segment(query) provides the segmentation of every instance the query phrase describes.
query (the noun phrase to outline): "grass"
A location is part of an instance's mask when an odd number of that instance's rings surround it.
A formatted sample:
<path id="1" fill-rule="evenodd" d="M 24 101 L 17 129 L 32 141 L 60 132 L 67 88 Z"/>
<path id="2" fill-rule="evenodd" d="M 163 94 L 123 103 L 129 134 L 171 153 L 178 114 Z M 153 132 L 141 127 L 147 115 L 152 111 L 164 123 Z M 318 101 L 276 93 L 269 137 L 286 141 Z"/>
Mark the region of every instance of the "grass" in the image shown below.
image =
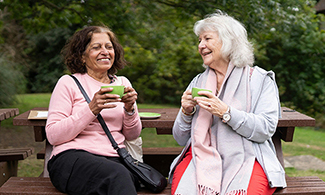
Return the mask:
<path id="1" fill-rule="evenodd" d="M 324 161 L 325 161 L 325 131 L 317 131 L 312 128 L 296 128 L 294 135 L 293 142 L 281 142 L 283 143 L 282 147 L 284 156 L 312 155 L 316 157 Z M 306 171 L 298 170 L 294 168 L 286 168 L 286 174 L 290 176 L 317 176 L 325 182 L 325 171 L 308 170 Z"/>
<path id="2" fill-rule="evenodd" d="M 51 95 L 50 93 L 46 93 L 44 94 L 23 94 L 17 95 L 17 102 L 9 107 L 12 108 L 19 108 L 19 113 L 23 113 L 33 108 L 38 107 L 48 107 Z M 12 119 L 14 118 L 9 118 L 9 119 L 2 121 L 1 124 L 2 127 L 12 127 Z"/>
<path id="3" fill-rule="evenodd" d="M 300 127 L 296 128 L 294 133 L 293 142 L 283 142 L 283 148 L 284 156 L 288 156 L 307 155 L 311 155 L 316 157 L 324 161 L 325 161 L 325 133 L 320 131 L 317 131 L 312 128 L 298 128 Z"/>
<path id="4" fill-rule="evenodd" d="M 317 131 L 312 128 L 296 128 L 294 135 L 293 142 L 282 142 L 284 156 L 312 155 L 324 161 L 325 161 L 325 130 Z M 19 108 L 20 114 L 35 107 L 47 107 L 50 99 L 50 94 L 26 94 L 17 96 L 18 102 L 10 107 Z M 178 145 L 171 135 L 156 135 L 155 129 L 151 128 L 147 128 L 142 131 L 141 136 L 143 140 L 143 147 L 176 147 Z M 37 160 L 35 154 L 33 156 L 19 162 L 18 176 L 35 177 L 39 176 L 43 169 L 43 160 Z M 317 176 L 325 181 L 325 171 L 315 171 L 311 170 L 305 171 L 297 170 L 294 168 L 286 168 L 286 172 L 288 176 Z M 12 126 L 12 118 L 1 122 L 1 132 L 2 136 L 6 129 L 14 129 L 12 131 L 15 137 L 19 134 L 23 133 L 22 127 Z M 161 105 L 139 104 L 139 108 L 157 108 L 176 107 L 172 105 Z M 39 150 L 39 148 L 44 148 L 44 143 L 36 143 L 38 144 L 35 149 L 36 154 Z M 31 144 L 35 144 L 35 142 L 31 137 L 26 141 L 20 141 L 23 142 L 31 142 Z M 32 130 L 27 134 L 33 134 Z M 0 147 L 4 146 L 0 143 Z M 11 147 L 10 145 L 5 147 Z"/>

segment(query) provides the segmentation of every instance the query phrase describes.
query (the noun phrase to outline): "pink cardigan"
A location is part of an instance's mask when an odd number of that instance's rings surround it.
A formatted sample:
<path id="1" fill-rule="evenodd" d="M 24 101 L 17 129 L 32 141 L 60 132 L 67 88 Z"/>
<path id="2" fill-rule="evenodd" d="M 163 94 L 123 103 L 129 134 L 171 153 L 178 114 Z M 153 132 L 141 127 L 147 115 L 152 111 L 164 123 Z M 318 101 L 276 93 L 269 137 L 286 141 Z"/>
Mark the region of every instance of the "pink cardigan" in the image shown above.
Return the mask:
<path id="1" fill-rule="evenodd" d="M 69 149 L 80 149 L 85 150 L 91 153 L 106 156 L 118 156 L 117 152 L 113 149 L 107 136 L 95 116 L 88 107 L 88 105 L 75 82 L 70 76 L 64 75 L 58 81 L 52 94 L 49 106 L 49 110 L 46 128 L 46 135 L 49 142 L 53 147 L 52 156 Z M 118 143 L 119 147 L 124 147 L 124 139 L 131 140 L 136 138 L 140 135 L 142 127 L 139 115 L 138 114 L 136 104 L 135 106 L 136 112 L 131 117 L 123 110 L 124 103 L 118 102 L 117 107 L 110 109 L 103 109 L 101 113 L 116 142 Z M 101 86 L 106 85 L 117 85 L 117 81 L 110 84 L 104 84 L 94 79 L 87 74 L 80 74 L 74 74 L 78 79 L 91 99 Z M 124 86 L 131 86 L 131 84 L 127 78 L 123 77 L 119 77 L 119 78 Z"/>

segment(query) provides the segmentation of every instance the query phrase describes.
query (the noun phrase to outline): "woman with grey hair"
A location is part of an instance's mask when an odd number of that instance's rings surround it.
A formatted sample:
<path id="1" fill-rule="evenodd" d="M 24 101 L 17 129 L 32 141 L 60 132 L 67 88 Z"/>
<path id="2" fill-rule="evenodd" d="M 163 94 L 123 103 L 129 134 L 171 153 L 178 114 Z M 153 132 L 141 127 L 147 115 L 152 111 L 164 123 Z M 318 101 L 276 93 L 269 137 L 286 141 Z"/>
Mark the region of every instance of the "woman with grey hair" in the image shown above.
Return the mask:
<path id="1" fill-rule="evenodd" d="M 253 47 L 247 39 L 247 33 L 243 25 L 233 18 L 221 12 L 210 15 L 195 23 L 194 30 L 199 39 L 198 49 L 206 69 L 203 73 L 197 75 L 191 82 L 181 97 L 181 108 L 175 121 L 173 129 L 174 138 L 179 144 L 185 146 L 181 154 L 176 158 L 172 164 L 169 178 L 172 185 L 172 193 L 177 195 L 214 194 L 228 195 L 232 194 L 241 195 L 251 194 L 255 195 L 262 194 L 273 194 L 277 187 L 286 187 L 285 174 L 284 170 L 277 158 L 274 146 L 271 138 L 276 130 L 278 120 L 281 116 L 279 96 L 274 73 L 252 65 L 254 61 Z M 211 91 L 198 91 L 199 97 L 193 98 L 191 92 L 193 87 L 207 89 Z"/>

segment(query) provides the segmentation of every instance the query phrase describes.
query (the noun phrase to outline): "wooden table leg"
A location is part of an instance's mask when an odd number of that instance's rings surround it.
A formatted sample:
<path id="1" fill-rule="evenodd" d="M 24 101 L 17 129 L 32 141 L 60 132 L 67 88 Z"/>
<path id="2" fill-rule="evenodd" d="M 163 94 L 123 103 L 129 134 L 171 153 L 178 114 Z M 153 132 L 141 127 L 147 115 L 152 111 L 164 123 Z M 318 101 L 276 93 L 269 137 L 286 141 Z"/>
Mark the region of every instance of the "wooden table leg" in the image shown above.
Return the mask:
<path id="1" fill-rule="evenodd" d="M 18 160 L 14 160 L 16 161 L 6 161 L 0 162 L 0 186 L 2 186 L 10 177 L 17 176 L 18 164 Z"/>
<path id="2" fill-rule="evenodd" d="M 278 131 L 273 135 L 272 140 L 273 141 L 276 151 L 276 153 L 277 157 L 281 164 L 284 169 L 284 161 L 282 147 L 281 138 L 280 138 L 281 136 L 279 132 Z"/>

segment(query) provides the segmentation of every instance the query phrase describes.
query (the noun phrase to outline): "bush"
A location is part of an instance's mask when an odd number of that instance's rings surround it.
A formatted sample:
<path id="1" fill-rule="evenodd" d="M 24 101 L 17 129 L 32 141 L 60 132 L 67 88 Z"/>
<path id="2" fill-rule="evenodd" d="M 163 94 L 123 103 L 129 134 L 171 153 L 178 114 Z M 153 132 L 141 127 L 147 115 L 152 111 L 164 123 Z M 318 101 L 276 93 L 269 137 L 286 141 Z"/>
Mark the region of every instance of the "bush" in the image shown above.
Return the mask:
<path id="1" fill-rule="evenodd" d="M 25 91 L 25 87 L 24 89 L 25 84 L 25 80 L 21 72 L 16 70 L 15 69 L 16 65 L 12 62 L 7 60 L 4 56 L 0 56 L 0 103 L 0 107 L 7 107 L 13 103 L 16 99 L 15 100 L 15 95 L 18 93 L 24 93 Z"/>
<path id="2" fill-rule="evenodd" d="M 258 43 L 256 63 L 261 66 L 267 69 L 272 69 L 276 74 L 277 82 L 279 86 L 281 103 L 292 108 L 303 112 L 315 117 L 316 113 L 325 113 L 325 68 L 324 64 L 325 60 L 325 31 L 319 29 L 319 24 L 324 21 L 324 17 L 320 15 L 315 15 L 315 10 L 305 4 L 295 4 L 295 7 L 288 5 L 277 6 L 273 12 L 265 13 L 265 17 L 269 18 L 268 13 L 274 16 L 273 20 L 268 22 L 266 27 L 266 31 L 262 33 L 258 36 L 254 35 L 255 41 Z"/>

